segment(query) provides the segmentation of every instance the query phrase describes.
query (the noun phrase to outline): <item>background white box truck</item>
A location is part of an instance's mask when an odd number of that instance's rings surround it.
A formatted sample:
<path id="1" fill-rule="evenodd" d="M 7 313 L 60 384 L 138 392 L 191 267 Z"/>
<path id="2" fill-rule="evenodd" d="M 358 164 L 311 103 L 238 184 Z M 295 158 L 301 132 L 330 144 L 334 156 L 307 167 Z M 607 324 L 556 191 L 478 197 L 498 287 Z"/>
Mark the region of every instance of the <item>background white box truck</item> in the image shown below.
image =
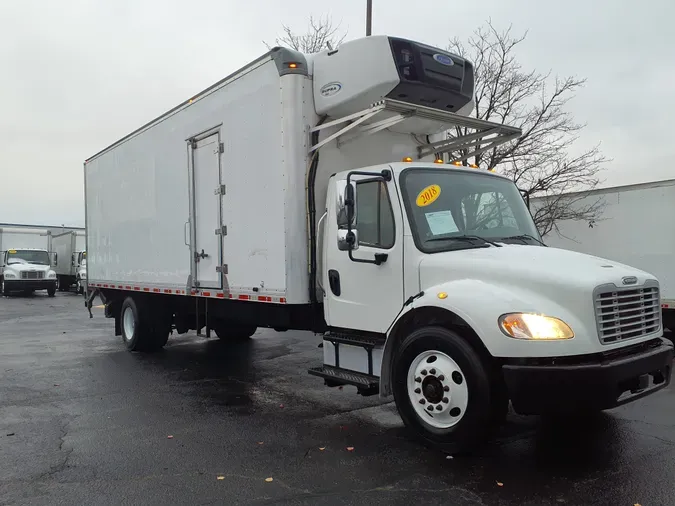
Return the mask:
<path id="1" fill-rule="evenodd" d="M 57 235 L 53 235 L 51 240 L 53 264 L 57 277 L 57 284 L 59 291 L 69 291 L 75 284 L 77 293 L 82 293 L 82 285 L 80 277 L 83 266 L 83 262 L 86 258 L 85 243 L 86 238 L 84 232 L 72 231 L 68 231 Z"/>
<path id="2" fill-rule="evenodd" d="M 660 311 L 642 332 L 615 336 L 610 318 L 646 305 L 633 291 L 659 298 L 659 281 L 643 271 L 569 251 L 544 247 L 521 194 L 510 179 L 464 164 L 475 152 L 519 137 L 519 129 L 467 117 L 473 107 L 473 64 L 449 52 L 404 39 L 375 36 L 347 42 L 338 49 L 309 56 L 278 47 L 88 159 L 84 165 L 89 290 L 87 307 L 98 294 L 129 350 L 155 350 L 163 347 L 173 327 L 179 333 L 206 327 L 222 339 L 247 338 L 259 327 L 308 330 L 323 334 L 323 365 L 309 370 L 330 385 L 355 385 L 361 394 L 393 395 L 404 422 L 426 443 L 451 451 L 465 449 L 482 440 L 504 419 L 509 400 L 520 414 L 611 408 L 657 391 L 670 382 L 673 345 L 662 338 Z M 472 128 L 475 133 L 451 139 L 445 133 L 457 125 Z"/>
<path id="3" fill-rule="evenodd" d="M 675 233 L 670 233 L 670 208 L 675 209 L 675 180 L 663 180 L 601 189 L 591 191 L 568 194 L 573 206 L 582 209 L 592 206 L 599 206 L 600 214 L 591 227 L 586 221 L 564 220 L 557 223 L 558 230 L 547 234 L 544 240 L 547 245 L 606 258 L 628 265 L 634 266 L 652 274 L 659 280 L 664 328 L 675 332 L 675 269 L 672 265 L 672 260 L 675 256 Z M 545 199 L 532 199 L 532 206 L 545 205 Z"/>

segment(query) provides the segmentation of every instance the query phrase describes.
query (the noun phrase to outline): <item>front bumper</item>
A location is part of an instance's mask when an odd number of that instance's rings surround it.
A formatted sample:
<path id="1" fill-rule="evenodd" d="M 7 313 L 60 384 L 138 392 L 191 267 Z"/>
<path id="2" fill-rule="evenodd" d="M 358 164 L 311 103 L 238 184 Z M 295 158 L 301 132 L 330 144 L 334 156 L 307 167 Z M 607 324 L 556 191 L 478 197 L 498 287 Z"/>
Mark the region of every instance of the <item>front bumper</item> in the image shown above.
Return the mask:
<path id="1" fill-rule="evenodd" d="M 587 410 L 600 410 L 613 408 L 651 394 L 667 386 L 670 382 L 674 354 L 672 342 L 659 338 L 644 343 L 609 352 L 594 355 L 545 359 L 524 359 L 507 363 L 501 366 L 514 410 L 520 414 L 528 415 L 577 412 Z"/>
<path id="2" fill-rule="evenodd" d="M 14 291 L 37 290 L 45 290 L 52 287 L 56 287 L 56 279 L 23 280 L 17 280 L 5 279 L 4 282 L 6 289 L 10 292 Z"/>

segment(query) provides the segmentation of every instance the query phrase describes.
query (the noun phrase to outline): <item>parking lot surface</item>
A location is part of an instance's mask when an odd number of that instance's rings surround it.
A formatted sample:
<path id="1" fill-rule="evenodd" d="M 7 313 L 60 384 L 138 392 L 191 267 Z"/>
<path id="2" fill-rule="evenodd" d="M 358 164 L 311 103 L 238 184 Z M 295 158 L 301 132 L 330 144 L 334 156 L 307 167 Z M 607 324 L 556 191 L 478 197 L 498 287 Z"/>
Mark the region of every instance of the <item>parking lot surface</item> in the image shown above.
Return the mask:
<path id="1" fill-rule="evenodd" d="M 150 355 L 128 353 L 99 307 L 89 319 L 80 296 L 60 293 L 53 299 L 39 292 L 30 297 L 0 298 L 0 504 L 56 505 L 183 504 L 237 504 L 498 505 L 675 505 L 675 396 L 672 387 L 633 404 L 586 419 L 549 421 L 512 415 L 498 438 L 474 455 L 450 457 L 411 441 L 392 404 L 356 395 L 352 388 L 330 389 L 305 371 L 321 361 L 320 339 L 312 334 L 261 330 L 247 343 L 227 343 L 194 335 L 172 336 L 164 351 Z"/>

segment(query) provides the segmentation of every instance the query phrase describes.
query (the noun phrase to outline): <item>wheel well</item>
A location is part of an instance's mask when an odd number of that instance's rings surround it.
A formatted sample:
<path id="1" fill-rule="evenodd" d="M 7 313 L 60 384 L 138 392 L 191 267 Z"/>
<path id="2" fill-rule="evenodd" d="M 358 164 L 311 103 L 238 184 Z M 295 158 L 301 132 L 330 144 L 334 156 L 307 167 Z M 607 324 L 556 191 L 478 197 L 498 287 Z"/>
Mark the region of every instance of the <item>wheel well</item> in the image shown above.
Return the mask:
<path id="1" fill-rule="evenodd" d="M 494 364 L 494 359 L 472 327 L 462 318 L 453 312 L 442 308 L 429 306 L 414 309 L 405 314 L 395 325 L 387 341 L 382 362 L 382 367 L 380 379 L 380 390 L 382 397 L 391 395 L 391 367 L 395 353 L 407 335 L 415 329 L 421 326 L 440 326 L 454 331 L 464 337 L 472 347 L 487 364 Z"/>

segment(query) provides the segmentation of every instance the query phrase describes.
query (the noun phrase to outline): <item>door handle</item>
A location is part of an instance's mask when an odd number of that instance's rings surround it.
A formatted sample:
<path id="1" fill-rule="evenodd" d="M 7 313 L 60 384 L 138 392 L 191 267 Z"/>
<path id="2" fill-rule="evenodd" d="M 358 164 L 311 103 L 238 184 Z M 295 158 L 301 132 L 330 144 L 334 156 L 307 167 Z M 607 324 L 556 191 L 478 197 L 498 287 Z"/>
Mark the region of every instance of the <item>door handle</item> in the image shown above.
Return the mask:
<path id="1" fill-rule="evenodd" d="M 205 253 L 203 249 L 202 249 L 200 253 L 196 252 L 195 253 L 195 258 L 198 262 L 200 257 L 202 259 L 209 257 L 209 255 Z"/>
<path id="2" fill-rule="evenodd" d="M 188 237 L 189 231 L 189 226 L 190 222 L 188 221 L 186 221 L 184 227 L 184 242 L 186 246 L 189 246 L 189 241 Z"/>

